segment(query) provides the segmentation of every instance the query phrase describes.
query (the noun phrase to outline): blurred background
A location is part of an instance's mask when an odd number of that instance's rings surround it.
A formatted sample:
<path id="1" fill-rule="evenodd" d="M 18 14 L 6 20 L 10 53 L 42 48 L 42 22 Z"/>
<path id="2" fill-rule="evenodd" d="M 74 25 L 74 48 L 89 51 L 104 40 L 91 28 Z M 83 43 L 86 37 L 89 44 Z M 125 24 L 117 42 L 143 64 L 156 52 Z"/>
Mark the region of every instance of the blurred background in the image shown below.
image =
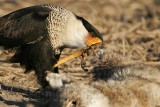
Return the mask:
<path id="1" fill-rule="evenodd" d="M 106 46 L 106 50 L 115 51 L 127 56 L 131 58 L 136 60 L 149 61 L 160 61 L 160 38 L 159 40 L 160 34 L 159 28 L 160 26 L 159 20 L 160 14 L 160 0 L 147 0 L 147 2 L 144 0 L 44 0 L 0 0 L 0 16 L 2 16 L 8 13 L 21 8 L 34 5 L 41 4 L 57 4 L 62 6 L 72 11 L 76 14 L 81 16 L 85 18 L 90 22 L 99 30 L 101 34 L 103 34 L 105 40 L 107 40 Z"/>
<path id="2" fill-rule="evenodd" d="M 127 57 L 137 61 L 148 62 L 154 62 L 159 63 L 160 59 L 160 0 L 0 0 L 0 16 L 2 16 L 18 9 L 23 8 L 29 6 L 41 4 L 56 4 L 66 8 L 74 12 L 74 13 L 83 17 L 99 30 L 105 40 L 104 51 L 107 52 L 111 51 L 117 53 L 121 54 Z M 6 90 L 1 90 L 0 92 L 1 98 L 0 96 L 0 101 L 4 101 L 0 105 L 1 106 L 5 107 L 4 105 L 10 104 L 10 103 L 14 104 L 18 104 L 17 101 L 22 102 L 32 99 L 33 95 L 30 94 L 22 97 L 22 94 L 29 93 L 25 91 L 26 89 L 34 91 L 38 88 L 35 77 L 33 71 L 29 74 L 24 74 L 23 69 L 17 64 L 0 63 L 0 83 L 2 83 L 6 89 L 16 89 L 21 91 L 21 92 L 17 91 L 14 93 Z M 77 58 L 67 62 L 59 67 L 60 69 L 60 73 L 65 73 L 71 75 L 78 80 L 82 81 L 86 81 L 88 77 L 82 69 L 80 65 L 81 63 L 81 58 Z M 65 49 L 63 52 L 61 57 L 66 56 L 78 50 Z M 5 59 L 11 57 L 10 52 L 6 52 L 0 56 L 0 59 Z M 36 96 L 33 92 L 34 96 Z"/>

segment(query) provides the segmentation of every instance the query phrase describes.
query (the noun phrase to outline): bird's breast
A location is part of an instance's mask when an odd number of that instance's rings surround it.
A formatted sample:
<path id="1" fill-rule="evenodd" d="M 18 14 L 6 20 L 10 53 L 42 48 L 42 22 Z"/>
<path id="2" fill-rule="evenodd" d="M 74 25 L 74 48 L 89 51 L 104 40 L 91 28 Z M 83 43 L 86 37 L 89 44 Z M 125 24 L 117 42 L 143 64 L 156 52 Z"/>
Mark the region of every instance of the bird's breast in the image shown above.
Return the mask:
<path id="1" fill-rule="evenodd" d="M 66 28 L 67 22 L 70 12 L 69 12 L 66 10 L 64 10 L 60 11 L 56 9 L 57 10 L 52 11 L 49 15 L 47 19 L 47 25 L 48 33 L 51 43 L 51 44 L 53 48 L 57 48 L 63 46 L 62 42 L 61 41 L 61 36 L 63 36 L 63 32 L 64 32 Z"/>

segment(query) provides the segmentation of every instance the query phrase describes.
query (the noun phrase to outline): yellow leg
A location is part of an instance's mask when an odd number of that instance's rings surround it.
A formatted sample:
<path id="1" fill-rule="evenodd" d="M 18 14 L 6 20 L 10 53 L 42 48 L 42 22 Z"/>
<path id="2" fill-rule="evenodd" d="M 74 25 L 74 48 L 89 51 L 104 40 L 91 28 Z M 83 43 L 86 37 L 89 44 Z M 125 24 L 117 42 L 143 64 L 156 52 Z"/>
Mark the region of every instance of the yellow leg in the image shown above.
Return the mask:
<path id="1" fill-rule="evenodd" d="M 66 57 L 59 60 L 54 66 L 55 67 L 57 67 L 62 64 L 70 60 L 80 56 L 83 54 L 84 49 L 81 50 L 70 55 Z"/>

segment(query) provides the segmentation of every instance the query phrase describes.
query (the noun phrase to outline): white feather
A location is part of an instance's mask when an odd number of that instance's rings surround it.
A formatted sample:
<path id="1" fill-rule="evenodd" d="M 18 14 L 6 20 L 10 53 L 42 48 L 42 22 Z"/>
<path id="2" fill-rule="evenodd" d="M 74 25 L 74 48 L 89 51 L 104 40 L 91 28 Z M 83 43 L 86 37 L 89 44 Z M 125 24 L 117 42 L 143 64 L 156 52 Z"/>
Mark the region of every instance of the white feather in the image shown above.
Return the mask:
<path id="1" fill-rule="evenodd" d="M 62 40 L 64 45 L 67 46 L 75 48 L 75 47 L 78 48 L 82 48 L 86 47 L 85 41 L 86 39 L 86 35 L 87 37 L 88 32 L 84 26 L 82 22 L 83 21 L 78 20 L 73 14 L 72 18 L 71 16 L 67 24 L 66 31 L 67 32 L 64 32 Z"/>

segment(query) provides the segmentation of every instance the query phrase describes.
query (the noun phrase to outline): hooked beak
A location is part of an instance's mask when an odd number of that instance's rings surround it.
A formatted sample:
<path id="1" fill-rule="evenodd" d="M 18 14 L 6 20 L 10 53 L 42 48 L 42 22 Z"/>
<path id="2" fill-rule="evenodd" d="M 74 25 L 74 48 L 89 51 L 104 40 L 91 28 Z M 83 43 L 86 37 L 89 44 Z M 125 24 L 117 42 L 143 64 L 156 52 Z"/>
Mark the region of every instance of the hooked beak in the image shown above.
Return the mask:
<path id="1" fill-rule="evenodd" d="M 97 37 L 93 37 L 89 32 L 86 38 L 86 41 L 85 42 L 88 47 L 89 47 L 94 44 L 101 43 L 103 41 L 101 39 Z"/>

